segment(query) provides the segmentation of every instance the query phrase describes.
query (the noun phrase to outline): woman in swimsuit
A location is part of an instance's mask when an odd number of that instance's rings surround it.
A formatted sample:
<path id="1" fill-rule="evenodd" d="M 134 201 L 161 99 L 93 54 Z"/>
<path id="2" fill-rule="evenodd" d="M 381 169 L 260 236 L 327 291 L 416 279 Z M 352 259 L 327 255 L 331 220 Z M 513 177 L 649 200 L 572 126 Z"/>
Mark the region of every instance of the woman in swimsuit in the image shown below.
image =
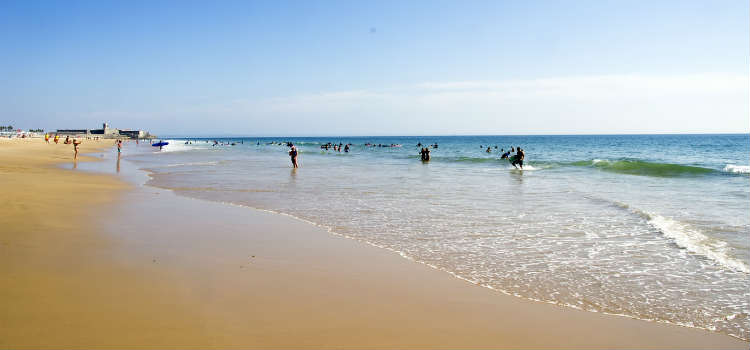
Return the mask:
<path id="1" fill-rule="evenodd" d="M 77 157 L 79 150 L 79 145 L 83 142 L 81 141 L 73 140 L 72 142 L 74 149 L 74 159 L 77 159 Z"/>
<path id="2" fill-rule="evenodd" d="M 289 152 L 290 157 L 294 168 L 298 168 L 297 158 L 298 156 L 298 152 L 295 146 L 292 146 L 290 151 Z"/>

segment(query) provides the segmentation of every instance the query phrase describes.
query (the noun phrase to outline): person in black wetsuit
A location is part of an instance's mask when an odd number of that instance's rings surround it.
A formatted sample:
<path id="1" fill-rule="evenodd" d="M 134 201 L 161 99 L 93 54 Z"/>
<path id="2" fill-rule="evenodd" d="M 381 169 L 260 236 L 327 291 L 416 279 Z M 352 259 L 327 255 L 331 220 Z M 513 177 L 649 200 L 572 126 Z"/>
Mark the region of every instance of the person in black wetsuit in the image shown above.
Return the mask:
<path id="1" fill-rule="evenodd" d="M 429 161 L 430 159 L 430 152 L 429 148 L 422 148 L 420 152 L 422 162 L 423 161 Z"/>
<path id="2" fill-rule="evenodd" d="M 523 168 L 523 161 L 525 157 L 525 153 L 520 147 L 516 147 L 517 151 L 515 159 L 511 164 L 515 167 L 516 167 L 516 165 L 520 166 L 521 171 Z"/>

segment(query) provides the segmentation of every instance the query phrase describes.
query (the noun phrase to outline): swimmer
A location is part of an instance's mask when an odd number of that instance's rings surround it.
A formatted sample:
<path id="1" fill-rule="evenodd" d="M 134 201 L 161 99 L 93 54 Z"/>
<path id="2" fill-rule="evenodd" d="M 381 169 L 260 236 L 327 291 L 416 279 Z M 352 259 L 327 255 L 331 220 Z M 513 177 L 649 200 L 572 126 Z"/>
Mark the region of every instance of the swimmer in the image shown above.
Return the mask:
<path id="1" fill-rule="evenodd" d="M 503 153 L 502 152 L 501 159 L 505 159 L 509 158 L 509 157 L 511 153 L 512 152 L 508 151 Z M 501 152 L 503 151 L 502 149 Z"/>

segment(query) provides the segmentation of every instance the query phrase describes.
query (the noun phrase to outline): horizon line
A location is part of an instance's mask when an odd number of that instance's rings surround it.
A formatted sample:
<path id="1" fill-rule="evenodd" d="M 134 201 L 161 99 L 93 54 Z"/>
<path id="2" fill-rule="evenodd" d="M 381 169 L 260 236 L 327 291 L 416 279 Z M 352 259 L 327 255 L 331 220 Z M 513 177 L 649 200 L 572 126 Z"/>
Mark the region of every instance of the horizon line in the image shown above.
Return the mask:
<path id="1" fill-rule="evenodd" d="M 703 133 L 697 132 L 653 133 L 560 133 L 518 134 L 436 134 L 414 135 L 398 135 L 394 134 L 386 135 L 328 135 L 324 134 L 312 135 L 275 135 L 269 134 L 265 135 L 255 134 L 191 134 L 168 134 L 160 137 L 188 138 L 189 137 L 204 138 L 253 137 L 265 138 L 288 137 L 317 137 L 321 138 L 328 137 L 419 137 L 460 137 L 465 136 L 469 137 L 490 136 L 511 136 L 515 137 L 520 136 L 648 136 L 671 135 L 750 135 L 750 131 L 744 132 L 709 132 Z"/>

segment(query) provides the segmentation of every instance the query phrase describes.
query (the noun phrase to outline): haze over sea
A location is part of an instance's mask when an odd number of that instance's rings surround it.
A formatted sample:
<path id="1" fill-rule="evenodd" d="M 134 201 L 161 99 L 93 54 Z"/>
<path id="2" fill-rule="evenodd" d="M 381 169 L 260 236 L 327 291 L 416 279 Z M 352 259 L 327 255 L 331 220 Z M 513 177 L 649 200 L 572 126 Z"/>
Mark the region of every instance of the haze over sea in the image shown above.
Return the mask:
<path id="1" fill-rule="evenodd" d="M 211 139 L 178 138 L 160 152 L 142 143 L 124 157 L 150 173 L 150 185 L 170 189 L 185 196 L 284 213 L 327 228 L 333 233 L 369 243 L 500 292 L 574 308 L 714 330 L 746 340 L 750 339 L 750 185 L 750 134 L 713 135 L 468 136 L 380 137 L 295 137 Z M 499 159 L 500 149 L 521 146 L 526 152 L 525 170 L 514 170 L 506 160 Z M 284 142 L 293 142 L 300 150 L 301 169 L 292 169 Z M 432 161 L 420 162 L 417 143 L 440 146 L 431 150 Z M 352 144 L 350 153 L 321 149 L 320 145 L 330 142 Z M 401 147 L 365 146 L 369 143 Z"/>

